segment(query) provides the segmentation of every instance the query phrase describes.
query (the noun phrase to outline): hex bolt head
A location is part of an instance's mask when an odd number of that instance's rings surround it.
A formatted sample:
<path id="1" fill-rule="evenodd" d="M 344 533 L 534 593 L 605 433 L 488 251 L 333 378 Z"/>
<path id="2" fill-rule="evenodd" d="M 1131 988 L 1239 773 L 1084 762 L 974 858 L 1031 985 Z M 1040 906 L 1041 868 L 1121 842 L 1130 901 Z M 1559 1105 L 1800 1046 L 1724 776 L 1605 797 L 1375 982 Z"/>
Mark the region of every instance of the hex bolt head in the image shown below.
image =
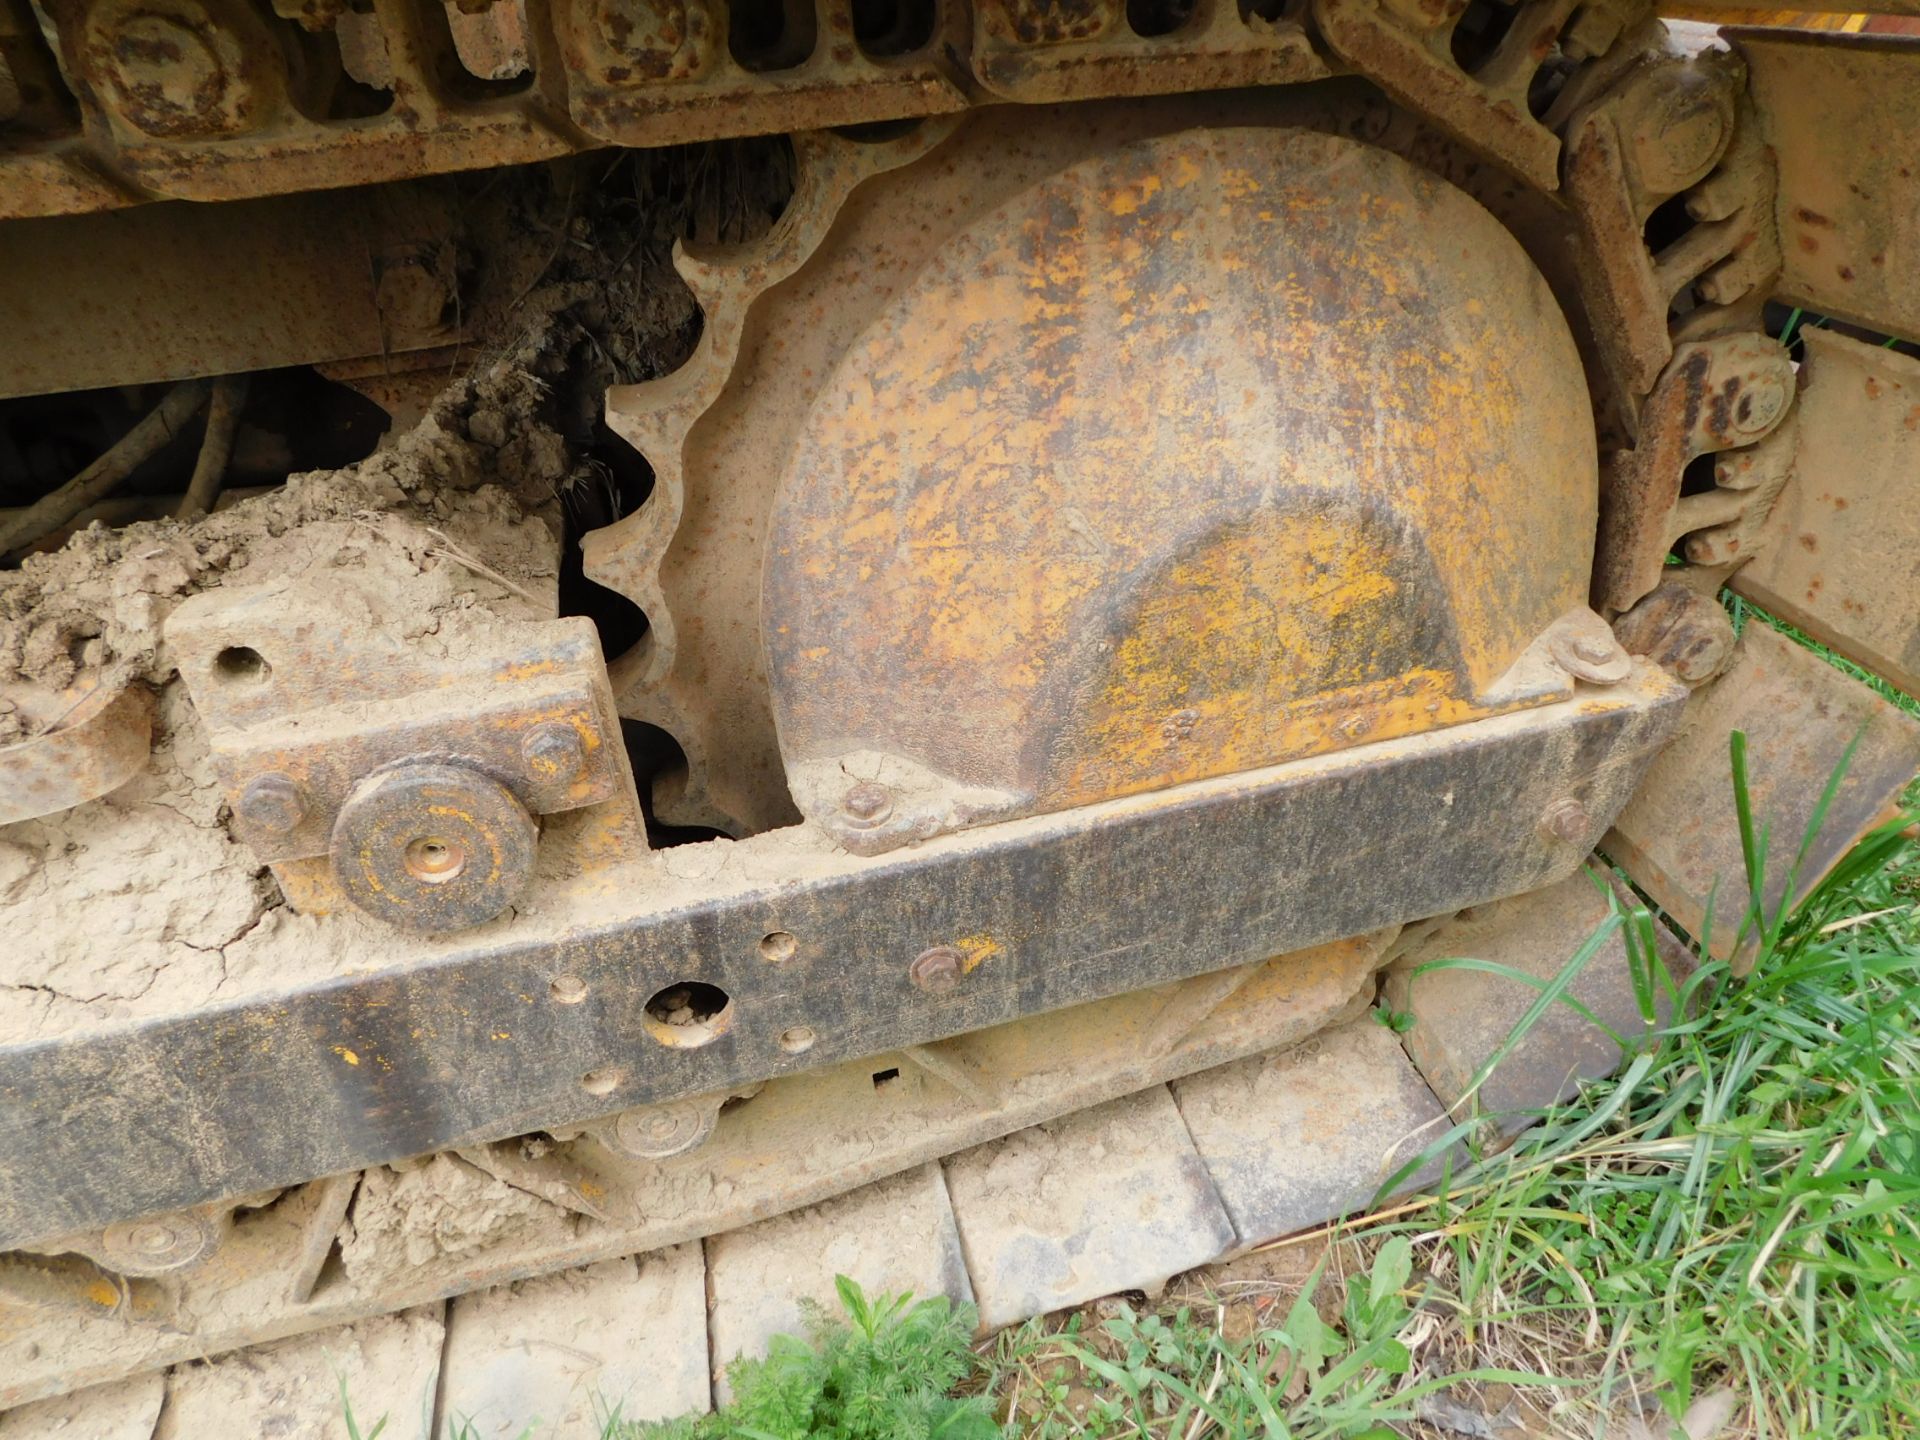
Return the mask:
<path id="1" fill-rule="evenodd" d="M 1576 799 L 1565 797 L 1551 802 L 1542 815 L 1539 827 L 1542 835 L 1553 840 L 1569 844 L 1581 842 L 1591 831 L 1592 821 L 1584 806 Z"/>
<path id="2" fill-rule="evenodd" d="M 957 948 L 950 946 L 936 946 L 923 951 L 913 962 L 909 972 L 912 982 L 920 989 L 931 994 L 947 994 L 957 987 L 963 974 L 964 956 Z"/>
<path id="3" fill-rule="evenodd" d="M 585 746 L 576 728 L 564 722 L 546 722 L 532 728 L 522 740 L 521 753 L 529 778 L 541 785 L 568 785 L 580 776 L 586 764 Z"/>
<path id="4" fill-rule="evenodd" d="M 1583 635 L 1576 638 L 1572 643 L 1572 651 L 1582 659 L 1594 664 L 1599 664 L 1611 659 L 1615 652 L 1614 643 L 1597 636 Z"/>
<path id="5" fill-rule="evenodd" d="M 245 788 L 236 806 L 238 817 L 249 826 L 276 834 L 285 834 L 293 830 L 307 814 L 306 797 L 297 782 L 283 773 L 271 772 L 254 777 Z"/>
<path id="6" fill-rule="evenodd" d="M 892 796 L 886 787 L 871 781 L 863 781 L 851 787 L 842 798 L 841 809 L 849 821 L 863 829 L 881 824 L 892 815 L 893 805 Z"/>

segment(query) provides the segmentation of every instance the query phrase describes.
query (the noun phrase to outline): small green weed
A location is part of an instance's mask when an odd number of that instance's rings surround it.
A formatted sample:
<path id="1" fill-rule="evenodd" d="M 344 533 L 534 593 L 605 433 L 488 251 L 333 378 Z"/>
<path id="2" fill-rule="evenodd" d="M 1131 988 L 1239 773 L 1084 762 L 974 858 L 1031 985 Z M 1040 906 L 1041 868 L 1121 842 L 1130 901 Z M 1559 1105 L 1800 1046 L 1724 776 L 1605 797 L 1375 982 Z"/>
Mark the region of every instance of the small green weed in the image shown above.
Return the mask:
<path id="1" fill-rule="evenodd" d="M 626 1423 L 611 1433 L 620 1440 L 986 1440 L 1000 1436 L 984 1397 L 954 1395 L 960 1383 L 978 1376 L 981 1367 L 969 1344 L 977 1320 L 974 1310 L 937 1298 L 915 1301 L 907 1295 L 869 1300 L 852 1280 L 837 1276 L 835 1285 L 847 1319 L 830 1318 L 816 1310 L 808 1316 L 806 1339 L 778 1335 L 765 1359 L 734 1362 L 728 1373 L 735 1394 L 732 1405 L 714 1414 L 659 1424 Z"/>
<path id="2" fill-rule="evenodd" d="M 1329 1440 L 1366 1434 L 1395 1435 L 1385 1422 L 1414 1419 L 1424 1397 L 1458 1384 L 1554 1385 L 1552 1378 L 1491 1368 L 1434 1376 L 1415 1376 L 1407 1336 L 1425 1299 L 1426 1284 L 1414 1284 L 1412 1240 L 1396 1235 L 1381 1245 L 1364 1272 L 1348 1276 L 1332 1319 L 1323 1315 L 1317 1295 L 1327 1276 L 1324 1260 L 1296 1297 L 1282 1322 L 1235 1338 L 1226 1329 L 1222 1307 L 1209 1325 L 1184 1306 L 1169 1316 L 1123 1311 L 1086 1334 L 1075 1316 L 1056 1334 L 1037 1321 L 1002 1336 L 995 1355 L 1013 1431 L 1028 1437 L 1217 1436 L 1225 1440 Z"/>
<path id="3" fill-rule="evenodd" d="M 340 1375 L 339 1383 L 343 1420 L 348 1440 L 377 1440 L 386 1429 L 387 1419 L 384 1415 L 372 1425 L 371 1429 L 363 1432 L 355 1415 L 350 1398 L 346 1376 Z"/>

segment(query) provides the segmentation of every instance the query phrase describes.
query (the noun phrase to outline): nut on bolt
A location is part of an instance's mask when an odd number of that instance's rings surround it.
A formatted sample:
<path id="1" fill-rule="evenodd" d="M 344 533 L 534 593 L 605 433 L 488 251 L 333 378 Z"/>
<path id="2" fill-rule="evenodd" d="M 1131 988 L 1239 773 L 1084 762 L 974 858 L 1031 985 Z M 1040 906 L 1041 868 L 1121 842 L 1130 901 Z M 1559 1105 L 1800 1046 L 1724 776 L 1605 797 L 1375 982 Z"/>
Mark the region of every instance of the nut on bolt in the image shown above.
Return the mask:
<path id="1" fill-rule="evenodd" d="M 956 947 L 942 945 L 930 948 L 922 952 L 913 962 L 909 972 L 912 982 L 920 989 L 932 994 L 943 994 L 953 991 L 960 982 L 964 968 L 964 956 Z"/>
<path id="2" fill-rule="evenodd" d="M 1559 842 L 1571 844 L 1580 842 L 1591 833 L 1592 819 L 1578 800 L 1568 797 L 1552 801 L 1542 815 L 1539 826 L 1542 835 Z"/>
<path id="3" fill-rule="evenodd" d="M 1550 632 L 1550 652 L 1554 662 L 1577 679 L 1600 685 L 1616 685 L 1632 675 L 1632 660 L 1597 616 L 1589 616 L 1585 624 L 1573 625 L 1563 621 Z"/>
<path id="4" fill-rule="evenodd" d="M 277 834 L 284 834 L 293 830 L 307 814 L 306 798 L 299 784 L 283 773 L 273 772 L 257 776 L 246 786 L 236 805 L 236 812 L 246 825 Z"/>
<path id="5" fill-rule="evenodd" d="M 529 778 L 540 784 L 567 784 L 577 779 L 584 768 L 586 759 L 585 747 L 576 728 L 566 722 L 546 722 L 534 727 L 523 739 L 521 753 Z"/>
<path id="6" fill-rule="evenodd" d="M 870 828 L 884 823 L 892 815 L 893 803 L 891 794 L 886 787 L 871 781 L 863 781 L 851 787 L 842 798 L 841 808 L 848 822 L 858 828 Z"/>

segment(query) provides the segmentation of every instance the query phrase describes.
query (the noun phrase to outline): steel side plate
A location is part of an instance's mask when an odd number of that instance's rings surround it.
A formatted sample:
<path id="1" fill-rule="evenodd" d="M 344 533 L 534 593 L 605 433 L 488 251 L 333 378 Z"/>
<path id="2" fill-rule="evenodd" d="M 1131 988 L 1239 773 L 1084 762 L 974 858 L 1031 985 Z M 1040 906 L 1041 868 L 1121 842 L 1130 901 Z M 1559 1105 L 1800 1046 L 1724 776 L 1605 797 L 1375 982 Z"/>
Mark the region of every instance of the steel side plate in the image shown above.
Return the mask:
<path id="1" fill-rule="evenodd" d="M 982 828 L 865 861 L 838 855 L 781 884 L 742 864 L 721 867 L 703 899 L 653 907 L 639 882 L 584 925 L 557 935 L 441 949 L 369 974 L 76 1037 L 0 1049 L 0 1250 L 119 1219 L 279 1187 L 362 1166 L 556 1125 L 915 1044 L 1531 890 L 1563 876 L 1590 850 L 1678 722 L 1684 690 L 1643 664 L 1628 681 L 1551 706 L 1068 812 Z M 656 992 L 693 980 L 719 988 L 732 1003 L 710 1033 L 663 1037 L 646 1004 Z M 962 976 L 950 991 L 927 992 L 909 978 L 916 957 L 937 946 L 960 951 Z M 1588 833 L 1544 833 L 1542 814 L 1575 799 Z M 564 1004 L 549 989 L 559 975 L 586 985 L 586 999 Z M 772 964 L 761 941 L 779 931 L 794 938 L 791 956 Z M 781 1048 L 804 1025 L 815 1037 L 803 1055 Z M 778 832 L 732 845 L 781 852 Z"/>

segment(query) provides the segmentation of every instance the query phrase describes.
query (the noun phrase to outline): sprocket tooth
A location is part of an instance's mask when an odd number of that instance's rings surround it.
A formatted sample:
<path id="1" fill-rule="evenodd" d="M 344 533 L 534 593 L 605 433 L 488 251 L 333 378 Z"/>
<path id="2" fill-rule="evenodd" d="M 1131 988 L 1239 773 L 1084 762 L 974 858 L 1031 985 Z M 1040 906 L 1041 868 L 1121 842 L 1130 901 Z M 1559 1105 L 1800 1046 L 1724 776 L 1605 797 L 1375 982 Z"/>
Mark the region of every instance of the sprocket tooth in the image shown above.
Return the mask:
<path id="1" fill-rule="evenodd" d="M 695 426 L 719 399 L 733 377 L 748 319 L 764 292 L 796 273 L 818 249 L 852 191 L 868 179 L 916 160 L 943 142 L 960 124 L 957 117 L 926 121 L 906 134 L 878 142 L 859 142 L 825 132 L 794 137 L 796 186 L 784 213 L 766 235 L 745 245 L 709 248 L 678 244 L 673 262 L 701 308 L 705 324 L 693 354 L 681 368 L 656 380 L 609 388 L 606 399 L 607 424 L 649 462 L 655 475 L 652 493 L 636 512 L 581 538 L 584 570 L 588 578 L 629 598 L 648 618 L 651 633 L 629 663 L 622 665 L 617 691 L 622 715 L 659 724 L 659 707 L 648 708 L 638 697 L 666 685 L 679 651 L 680 631 L 660 573 L 681 526 L 687 504 L 686 443 Z M 737 832 L 752 827 L 746 817 L 697 803 L 674 817 L 680 823 L 728 822 L 719 827 Z M 692 764 L 703 747 L 669 724 Z"/>
<path id="2" fill-rule="evenodd" d="M 649 619 L 649 632 L 636 647 L 611 662 L 616 701 L 623 716 L 659 726 L 673 736 L 687 758 L 687 770 L 656 795 L 656 814 L 668 823 L 703 826 L 737 834 L 794 818 L 790 808 L 716 801 L 706 781 L 717 738 L 695 704 L 682 703 L 672 683 L 682 630 L 661 571 L 680 531 L 687 503 L 686 439 L 733 379 L 748 316 L 765 290 L 799 270 L 827 234 L 848 194 L 864 179 L 917 158 L 952 132 L 953 123 L 928 123 L 893 141 L 867 145 L 823 133 L 795 137 L 796 187 L 783 215 L 767 235 L 743 245 L 711 248 L 677 245 L 674 262 L 700 306 L 706 322 L 692 357 L 674 373 L 641 384 L 612 387 L 606 395 L 608 425 L 651 463 L 654 473 L 653 492 L 636 512 L 581 539 L 585 575 L 629 598 Z"/>

